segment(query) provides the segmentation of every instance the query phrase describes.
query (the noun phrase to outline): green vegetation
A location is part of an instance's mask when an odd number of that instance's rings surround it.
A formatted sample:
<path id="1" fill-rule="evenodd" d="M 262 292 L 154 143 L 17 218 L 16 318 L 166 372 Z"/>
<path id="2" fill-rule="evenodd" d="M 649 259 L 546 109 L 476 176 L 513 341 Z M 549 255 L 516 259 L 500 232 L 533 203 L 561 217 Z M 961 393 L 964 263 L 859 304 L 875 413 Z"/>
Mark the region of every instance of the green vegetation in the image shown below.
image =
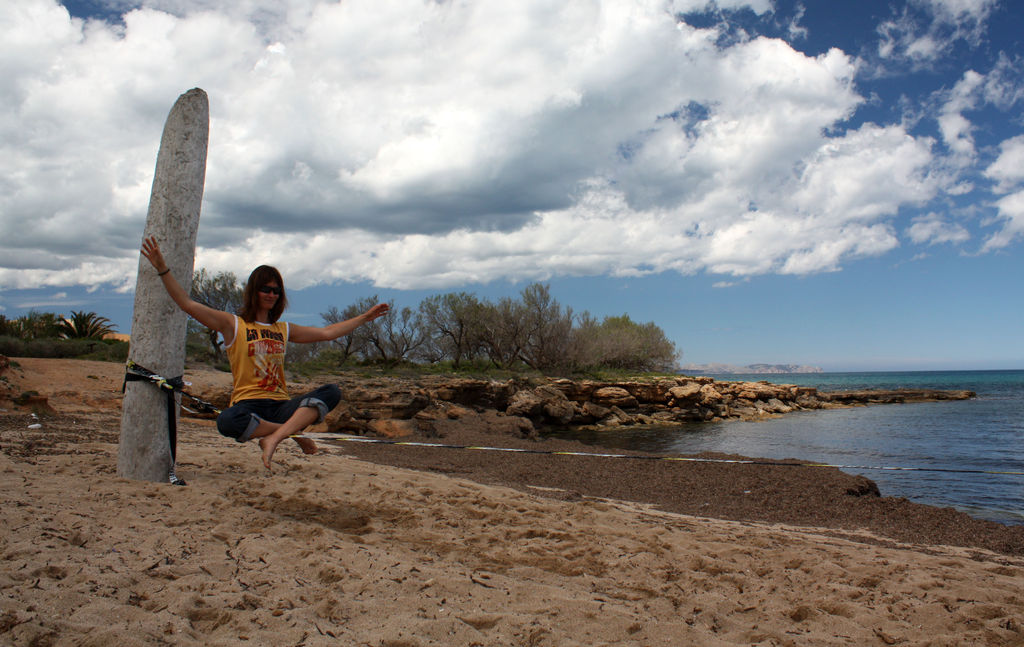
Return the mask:
<path id="1" fill-rule="evenodd" d="M 320 368 L 371 365 L 434 372 L 481 374 L 537 375 L 671 373 L 677 369 L 678 351 L 655 323 L 636 323 L 626 314 L 599 321 L 587 312 L 577 315 L 556 301 L 545 284 L 530 284 L 515 299 L 506 297 L 495 303 L 464 292 L 433 295 L 423 300 L 416 308 L 394 306 L 387 315 L 330 344 L 330 349 L 288 347 L 291 363 L 311 362 Z M 326 324 L 355 318 L 379 300 L 376 296 L 361 299 L 342 310 L 332 307 L 321 315 Z"/>
<path id="2" fill-rule="evenodd" d="M 598 319 L 586 312 L 578 314 L 554 300 L 547 285 L 536 283 L 525 287 L 517 298 L 506 297 L 494 302 L 464 292 L 430 295 L 415 307 L 393 305 L 388 314 L 331 343 L 288 345 L 289 368 L 300 375 L 345 370 L 392 374 L 455 373 L 470 376 L 529 379 L 547 375 L 582 375 L 599 379 L 617 379 L 641 373 L 674 373 L 677 368 L 678 350 L 655 323 L 636 323 L 626 314 Z M 100 339 L 113 330 L 108 319 L 91 312 L 73 312 L 71 318 L 36 311 L 12 321 L 0 315 L 0 353 L 9 356 L 64 357 L 124 361 L 128 351 L 127 342 Z M 191 288 L 192 298 L 218 309 L 235 312 L 241 304 L 242 288 L 233 274 L 223 273 L 213 276 L 203 269 L 194 274 Z M 190 363 L 206 364 L 229 371 L 219 335 L 190 320 L 186 340 L 186 355 Z M 357 300 L 343 309 L 332 307 L 320 315 L 326 325 L 358 316 L 379 300 L 376 295 Z"/>
<path id="3" fill-rule="evenodd" d="M 60 322 L 64 319 L 53 313 L 41 313 L 32 311 L 17 319 L 7 319 L 4 315 L 0 315 L 0 337 L 9 337 L 24 340 L 55 338 L 61 336 Z"/>
<path id="4" fill-rule="evenodd" d="M 72 311 L 72 317 L 59 320 L 58 325 L 60 336 L 69 339 L 90 339 L 101 340 L 107 335 L 114 332 L 114 328 L 106 317 L 102 317 L 93 312 L 84 312 Z"/>
<path id="5" fill-rule="evenodd" d="M 92 312 L 73 312 L 71 319 L 51 313 L 41 313 L 33 311 L 17 319 L 10 319 L 0 314 L 0 355 L 13 357 L 76 358 L 106 361 L 126 361 L 128 352 L 128 342 L 101 338 L 114 331 L 109 320 Z"/>
<path id="6" fill-rule="evenodd" d="M 0 355 L 12 357 L 73 358 L 93 360 L 122 362 L 127 360 L 129 342 L 114 340 L 76 339 L 49 338 L 39 339 L 22 339 L 3 335 L 0 339 Z"/>

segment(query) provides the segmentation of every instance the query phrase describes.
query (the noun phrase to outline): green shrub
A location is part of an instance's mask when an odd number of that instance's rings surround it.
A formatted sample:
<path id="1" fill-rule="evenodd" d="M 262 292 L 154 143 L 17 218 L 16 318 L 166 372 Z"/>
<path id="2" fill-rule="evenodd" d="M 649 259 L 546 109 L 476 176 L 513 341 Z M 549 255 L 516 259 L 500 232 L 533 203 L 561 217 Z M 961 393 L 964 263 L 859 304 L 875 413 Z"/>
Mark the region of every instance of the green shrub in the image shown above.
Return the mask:
<path id="1" fill-rule="evenodd" d="M 89 359 L 103 361 L 126 361 L 128 353 L 129 342 L 113 340 L 45 338 L 41 339 L 20 339 L 12 337 L 0 337 L 0 353 L 9 357 L 66 358 Z"/>

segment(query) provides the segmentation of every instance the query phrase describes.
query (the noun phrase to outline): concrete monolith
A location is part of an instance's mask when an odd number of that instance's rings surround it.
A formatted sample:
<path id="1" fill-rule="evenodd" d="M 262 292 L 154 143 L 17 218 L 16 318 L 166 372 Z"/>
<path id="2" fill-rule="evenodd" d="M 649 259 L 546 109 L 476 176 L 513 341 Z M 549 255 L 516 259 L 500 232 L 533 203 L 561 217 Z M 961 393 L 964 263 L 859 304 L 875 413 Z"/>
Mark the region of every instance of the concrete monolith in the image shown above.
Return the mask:
<path id="1" fill-rule="evenodd" d="M 144 237 L 156 237 L 169 268 L 179 283 L 188 291 L 193 273 L 196 237 L 204 188 L 209 131 L 209 107 L 207 95 L 203 90 L 195 88 L 180 96 L 172 108 L 165 124 L 157 158 Z M 176 483 L 173 440 L 169 434 L 166 392 L 148 382 L 128 381 L 124 395 L 118 461 L 118 474 L 129 479 Z M 129 359 L 166 378 L 180 377 L 184 372 L 186 316 L 171 300 L 151 264 L 140 254 L 131 331 Z"/>

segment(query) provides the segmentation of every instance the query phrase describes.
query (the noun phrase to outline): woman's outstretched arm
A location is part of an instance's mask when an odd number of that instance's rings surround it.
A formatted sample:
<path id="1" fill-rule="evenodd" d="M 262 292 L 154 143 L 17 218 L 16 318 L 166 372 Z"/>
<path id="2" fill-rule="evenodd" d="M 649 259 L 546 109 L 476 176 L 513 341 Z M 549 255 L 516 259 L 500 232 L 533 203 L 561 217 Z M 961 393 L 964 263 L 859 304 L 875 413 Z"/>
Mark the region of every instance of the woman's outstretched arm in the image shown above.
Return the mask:
<path id="1" fill-rule="evenodd" d="M 188 294 L 169 271 L 155 238 L 150 237 L 143 240 L 141 252 L 143 256 L 147 258 L 160 277 L 167 292 L 174 302 L 187 314 L 206 327 L 220 332 L 224 335 L 226 342 L 230 343 L 234 333 L 234 316 L 229 313 L 212 308 L 191 299 Z"/>
<path id="2" fill-rule="evenodd" d="M 301 343 L 308 343 L 322 341 L 330 341 L 348 334 L 360 326 L 387 314 L 390 308 L 388 303 L 378 303 L 365 312 L 353 318 L 321 327 L 298 326 L 293 324 L 289 326 L 289 341 Z"/>

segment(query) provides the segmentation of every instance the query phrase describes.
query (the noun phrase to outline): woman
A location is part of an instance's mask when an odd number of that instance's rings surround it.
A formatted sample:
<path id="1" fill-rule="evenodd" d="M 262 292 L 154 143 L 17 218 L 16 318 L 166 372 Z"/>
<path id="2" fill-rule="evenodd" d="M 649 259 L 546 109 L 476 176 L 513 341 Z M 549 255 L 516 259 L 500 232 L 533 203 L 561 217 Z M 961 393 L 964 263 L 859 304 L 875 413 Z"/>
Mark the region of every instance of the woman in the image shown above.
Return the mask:
<path id="1" fill-rule="evenodd" d="M 143 241 L 142 252 L 155 269 L 169 295 L 182 310 L 204 326 L 222 333 L 234 378 L 230 406 L 217 417 L 218 432 L 239 442 L 257 439 L 262 450 L 262 462 L 269 470 L 274 452 L 281 441 L 322 420 L 340 402 L 340 391 L 336 385 L 326 385 L 299 397 L 289 398 L 284 377 L 284 358 L 287 341 L 306 343 L 334 340 L 387 313 L 389 304 L 377 304 L 359 316 L 323 327 L 301 326 L 278 321 L 287 304 L 282 276 L 275 268 L 263 265 L 253 270 L 245 286 L 242 307 L 238 315 L 218 310 L 192 300 L 170 272 L 155 239 L 151 236 Z M 313 455 L 318 448 L 310 438 L 294 438 L 304 453 Z"/>

